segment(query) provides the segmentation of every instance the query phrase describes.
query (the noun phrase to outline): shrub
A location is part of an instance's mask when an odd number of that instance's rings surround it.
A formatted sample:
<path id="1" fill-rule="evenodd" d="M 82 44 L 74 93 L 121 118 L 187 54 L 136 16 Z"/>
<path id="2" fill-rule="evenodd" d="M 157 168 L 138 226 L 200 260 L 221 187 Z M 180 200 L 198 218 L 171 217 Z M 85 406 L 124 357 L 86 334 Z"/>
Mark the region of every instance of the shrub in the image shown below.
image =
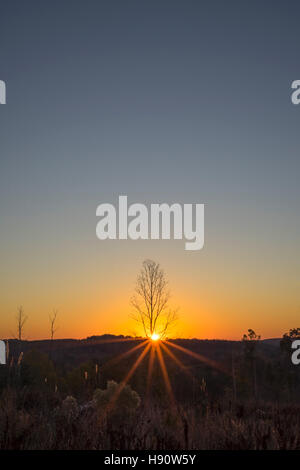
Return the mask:
<path id="1" fill-rule="evenodd" d="M 119 425 L 127 420 L 135 413 L 139 406 L 141 401 L 139 396 L 128 384 L 124 385 L 111 380 L 112 381 L 108 381 L 106 389 L 96 389 L 93 397 L 96 403 L 98 409 L 102 415 L 107 415 L 113 424 Z"/>

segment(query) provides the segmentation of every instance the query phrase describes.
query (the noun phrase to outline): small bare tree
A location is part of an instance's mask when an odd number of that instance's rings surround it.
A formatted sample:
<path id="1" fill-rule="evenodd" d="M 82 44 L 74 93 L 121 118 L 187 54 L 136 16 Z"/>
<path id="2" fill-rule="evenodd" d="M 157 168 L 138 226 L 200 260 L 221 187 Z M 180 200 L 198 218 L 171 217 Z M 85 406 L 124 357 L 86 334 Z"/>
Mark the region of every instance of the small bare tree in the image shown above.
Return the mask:
<path id="1" fill-rule="evenodd" d="M 135 294 L 131 300 L 131 304 L 134 309 L 132 316 L 135 320 L 142 324 L 144 332 L 146 337 L 150 337 L 155 334 L 162 338 L 166 336 L 172 326 L 177 319 L 177 313 L 168 307 L 170 296 L 168 285 L 165 274 L 158 263 L 151 260 L 144 260 L 142 267 L 136 283 Z"/>
<path id="2" fill-rule="evenodd" d="M 21 305 L 18 309 L 16 318 L 17 322 L 17 334 L 19 341 L 22 341 L 24 326 L 28 318 L 24 313 L 23 307 Z"/>
<path id="3" fill-rule="evenodd" d="M 58 329 L 56 325 L 58 313 L 58 310 L 54 309 L 52 314 L 49 315 L 50 327 L 50 332 L 51 340 L 55 339 L 54 338 L 54 336 L 57 330 Z"/>

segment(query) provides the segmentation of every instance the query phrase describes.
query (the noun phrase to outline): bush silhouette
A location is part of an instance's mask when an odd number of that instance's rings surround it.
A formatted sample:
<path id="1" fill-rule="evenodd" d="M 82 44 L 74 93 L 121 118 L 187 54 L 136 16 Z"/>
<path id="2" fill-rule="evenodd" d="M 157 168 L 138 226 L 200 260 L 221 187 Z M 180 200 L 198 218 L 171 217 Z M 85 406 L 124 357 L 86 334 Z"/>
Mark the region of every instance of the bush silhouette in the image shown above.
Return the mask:
<path id="1" fill-rule="evenodd" d="M 127 420 L 135 413 L 139 406 L 141 401 L 139 395 L 127 384 L 122 387 L 120 392 L 120 384 L 112 380 L 107 382 L 107 389 L 96 389 L 93 396 L 95 402 L 98 409 L 101 414 L 106 414 L 112 425 L 114 424 L 119 425 Z"/>

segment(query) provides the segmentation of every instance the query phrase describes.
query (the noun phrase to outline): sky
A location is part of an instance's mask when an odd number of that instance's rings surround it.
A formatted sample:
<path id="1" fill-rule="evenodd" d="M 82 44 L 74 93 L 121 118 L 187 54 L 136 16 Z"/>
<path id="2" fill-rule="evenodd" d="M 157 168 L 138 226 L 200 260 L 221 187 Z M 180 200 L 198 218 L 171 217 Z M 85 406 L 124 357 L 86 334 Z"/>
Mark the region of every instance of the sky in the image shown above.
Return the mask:
<path id="1" fill-rule="evenodd" d="M 130 300 L 143 259 L 158 261 L 166 272 L 172 294 L 171 307 L 178 307 L 179 319 L 172 335 L 183 337 L 239 339 L 249 327 L 265 338 L 280 336 L 291 328 L 299 326 L 300 306 L 299 282 L 300 196 L 299 176 L 300 172 L 299 141 L 300 107 L 291 104 L 291 82 L 300 78 L 299 53 L 300 36 L 299 23 L 300 5 L 298 1 L 254 0 L 220 0 L 70 1 L 13 0 L 0 3 L 0 79 L 6 81 L 7 104 L 0 107 L 0 339 L 16 335 L 16 311 L 21 304 L 28 317 L 23 336 L 28 339 L 49 338 L 49 315 L 55 307 L 59 311 L 57 337 L 80 338 L 97 334 L 141 334 L 141 329 L 130 320 Z M 126 194 L 130 203 L 205 203 L 205 245 L 201 251 L 184 251 L 184 241 L 152 240 L 98 240 L 96 236 L 96 208 L 101 203 L 116 203 L 120 194 Z"/>

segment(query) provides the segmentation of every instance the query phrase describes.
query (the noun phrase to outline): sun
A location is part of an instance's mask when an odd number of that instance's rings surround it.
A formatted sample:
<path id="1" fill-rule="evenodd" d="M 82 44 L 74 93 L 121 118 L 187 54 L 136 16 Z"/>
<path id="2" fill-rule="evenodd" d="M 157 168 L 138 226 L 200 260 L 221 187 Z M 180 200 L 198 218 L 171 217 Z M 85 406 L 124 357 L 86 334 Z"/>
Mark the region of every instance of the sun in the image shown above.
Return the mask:
<path id="1" fill-rule="evenodd" d="M 151 340 L 154 341 L 158 341 L 160 337 L 160 335 L 156 333 L 153 333 L 151 336 Z"/>

